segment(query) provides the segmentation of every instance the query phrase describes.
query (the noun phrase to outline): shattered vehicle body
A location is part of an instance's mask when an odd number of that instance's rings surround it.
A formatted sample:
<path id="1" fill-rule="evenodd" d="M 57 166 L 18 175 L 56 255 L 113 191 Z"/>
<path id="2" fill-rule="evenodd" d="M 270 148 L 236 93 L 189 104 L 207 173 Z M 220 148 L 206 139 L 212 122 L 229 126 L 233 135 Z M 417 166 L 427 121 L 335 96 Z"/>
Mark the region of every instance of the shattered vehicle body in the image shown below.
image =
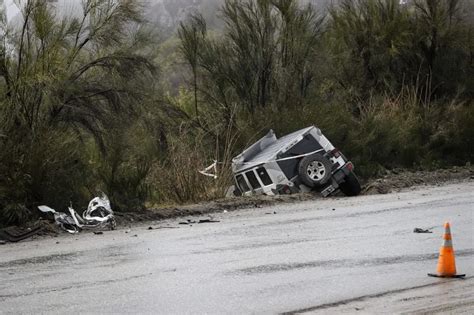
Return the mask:
<path id="1" fill-rule="evenodd" d="M 319 128 L 312 126 L 297 131 L 278 139 L 272 129 L 268 134 L 246 149 L 232 160 L 232 170 L 234 175 L 235 189 L 234 194 L 243 195 L 264 194 L 268 195 L 287 194 L 315 190 L 319 190 L 324 197 L 341 190 L 345 195 L 352 196 L 358 195 L 361 190 L 360 184 L 353 170 L 355 166 L 324 136 Z"/>
<path id="2" fill-rule="evenodd" d="M 51 213 L 54 215 L 54 219 L 57 225 L 63 230 L 73 234 L 77 233 L 84 229 L 102 229 L 107 228 L 113 230 L 116 226 L 115 216 L 111 208 L 109 199 L 104 193 L 102 196 L 93 198 L 89 203 L 87 208 L 81 216 L 70 206 L 68 208 L 69 214 L 57 211 L 45 205 L 38 206 L 39 210 L 45 213 Z"/>

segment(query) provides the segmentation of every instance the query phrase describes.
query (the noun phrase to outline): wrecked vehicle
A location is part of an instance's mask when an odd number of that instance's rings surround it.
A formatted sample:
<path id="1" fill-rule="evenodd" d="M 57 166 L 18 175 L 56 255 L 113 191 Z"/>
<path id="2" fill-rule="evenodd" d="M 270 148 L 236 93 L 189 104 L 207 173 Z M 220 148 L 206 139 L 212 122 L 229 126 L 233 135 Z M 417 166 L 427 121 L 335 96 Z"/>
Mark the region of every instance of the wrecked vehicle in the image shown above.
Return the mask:
<path id="1" fill-rule="evenodd" d="M 277 139 L 274 132 L 270 130 L 268 134 L 246 149 L 232 160 L 232 170 L 234 175 L 235 189 L 234 194 L 241 195 L 264 194 L 268 195 L 285 194 L 309 191 L 315 189 L 319 190 L 323 196 L 327 196 L 339 190 L 348 196 L 354 196 L 360 193 L 361 187 L 357 177 L 353 172 L 354 166 L 322 133 L 319 128 L 312 126 Z"/>
<path id="2" fill-rule="evenodd" d="M 37 208 L 44 213 L 51 213 L 54 215 L 54 219 L 57 225 L 63 230 L 73 234 L 80 232 L 83 229 L 99 229 L 108 228 L 112 230 L 116 228 L 116 223 L 114 214 L 111 208 L 109 199 L 104 193 L 102 196 L 93 198 L 88 204 L 88 208 L 84 211 L 81 217 L 72 207 L 72 205 L 68 207 L 69 214 L 58 212 L 48 206 L 42 205 Z"/>

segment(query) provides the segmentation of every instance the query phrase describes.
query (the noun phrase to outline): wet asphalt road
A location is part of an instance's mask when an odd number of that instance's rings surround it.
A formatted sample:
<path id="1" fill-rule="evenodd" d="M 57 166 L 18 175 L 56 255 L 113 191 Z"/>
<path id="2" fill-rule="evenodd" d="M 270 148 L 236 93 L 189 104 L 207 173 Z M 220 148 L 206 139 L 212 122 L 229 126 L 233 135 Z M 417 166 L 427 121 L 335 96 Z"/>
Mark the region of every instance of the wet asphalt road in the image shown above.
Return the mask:
<path id="1" fill-rule="evenodd" d="M 273 313 L 296 312 L 322 313 L 437 312 L 471 313 L 474 308 L 474 257 L 473 230 L 474 181 L 466 183 L 416 189 L 395 194 L 326 199 L 218 214 L 214 216 L 220 223 L 179 225 L 177 220 L 154 223 L 154 227 L 167 227 L 147 231 L 148 226 L 134 227 L 128 233 L 123 229 L 98 235 L 90 234 L 44 239 L 0 246 L 0 314 L 37 313 L 206 313 Z M 448 220 L 451 224 L 458 271 L 468 275 L 466 280 L 446 280 L 428 277 L 426 273 L 435 271 L 444 224 Z M 432 229 L 432 234 L 413 234 L 414 227 Z"/>

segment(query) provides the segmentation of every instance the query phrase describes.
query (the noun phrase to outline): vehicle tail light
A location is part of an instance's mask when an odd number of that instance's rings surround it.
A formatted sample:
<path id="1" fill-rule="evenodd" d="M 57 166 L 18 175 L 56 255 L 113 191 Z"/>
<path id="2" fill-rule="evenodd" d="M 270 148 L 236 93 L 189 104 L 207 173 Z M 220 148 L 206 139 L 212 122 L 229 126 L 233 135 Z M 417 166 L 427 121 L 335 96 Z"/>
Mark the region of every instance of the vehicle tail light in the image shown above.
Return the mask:
<path id="1" fill-rule="evenodd" d="M 331 153 L 335 158 L 337 158 L 341 156 L 341 154 L 340 150 L 336 148 L 337 149 L 332 150 Z"/>
<path id="2" fill-rule="evenodd" d="M 291 188 L 287 185 L 283 185 L 285 186 L 281 186 L 279 189 L 279 193 L 282 194 L 291 194 Z"/>
<path id="3" fill-rule="evenodd" d="M 346 164 L 346 168 L 350 171 L 353 171 L 354 167 L 352 163 L 353 162 L 349 162 Z"/>

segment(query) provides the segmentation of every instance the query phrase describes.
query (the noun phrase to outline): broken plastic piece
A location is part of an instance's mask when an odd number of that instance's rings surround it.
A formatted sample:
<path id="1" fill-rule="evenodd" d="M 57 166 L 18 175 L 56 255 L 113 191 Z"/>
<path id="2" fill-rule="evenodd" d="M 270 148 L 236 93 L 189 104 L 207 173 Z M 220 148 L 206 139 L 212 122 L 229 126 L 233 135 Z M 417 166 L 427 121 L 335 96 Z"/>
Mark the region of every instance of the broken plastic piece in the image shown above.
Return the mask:
<path id="1" fill-rule="evenodd" d="M 413 232 L 416 233 L 434 233 L 428 229 L 416 228 L 415 228 Z"/>
<path id="2" fill-rule="evenodd" d="M 200 224 L 205 223 L 216 223 L 220 222 L 219 220 L 207 219 L 201 219 L 197 222 Z"/>
<path id="3" fill-rule="evenodd" d="M 218 178 L 217 173 L 217 163 L 219 163 L 215 160 L 212 164 L 204 169 L 204 170 L 198 172 L 201 173 L 201 174 L 209 177 L 213 177 L 215 179 L 217 179 Z M 213 173 L 209 173 L 212 169 L 215 172 Z"/>

